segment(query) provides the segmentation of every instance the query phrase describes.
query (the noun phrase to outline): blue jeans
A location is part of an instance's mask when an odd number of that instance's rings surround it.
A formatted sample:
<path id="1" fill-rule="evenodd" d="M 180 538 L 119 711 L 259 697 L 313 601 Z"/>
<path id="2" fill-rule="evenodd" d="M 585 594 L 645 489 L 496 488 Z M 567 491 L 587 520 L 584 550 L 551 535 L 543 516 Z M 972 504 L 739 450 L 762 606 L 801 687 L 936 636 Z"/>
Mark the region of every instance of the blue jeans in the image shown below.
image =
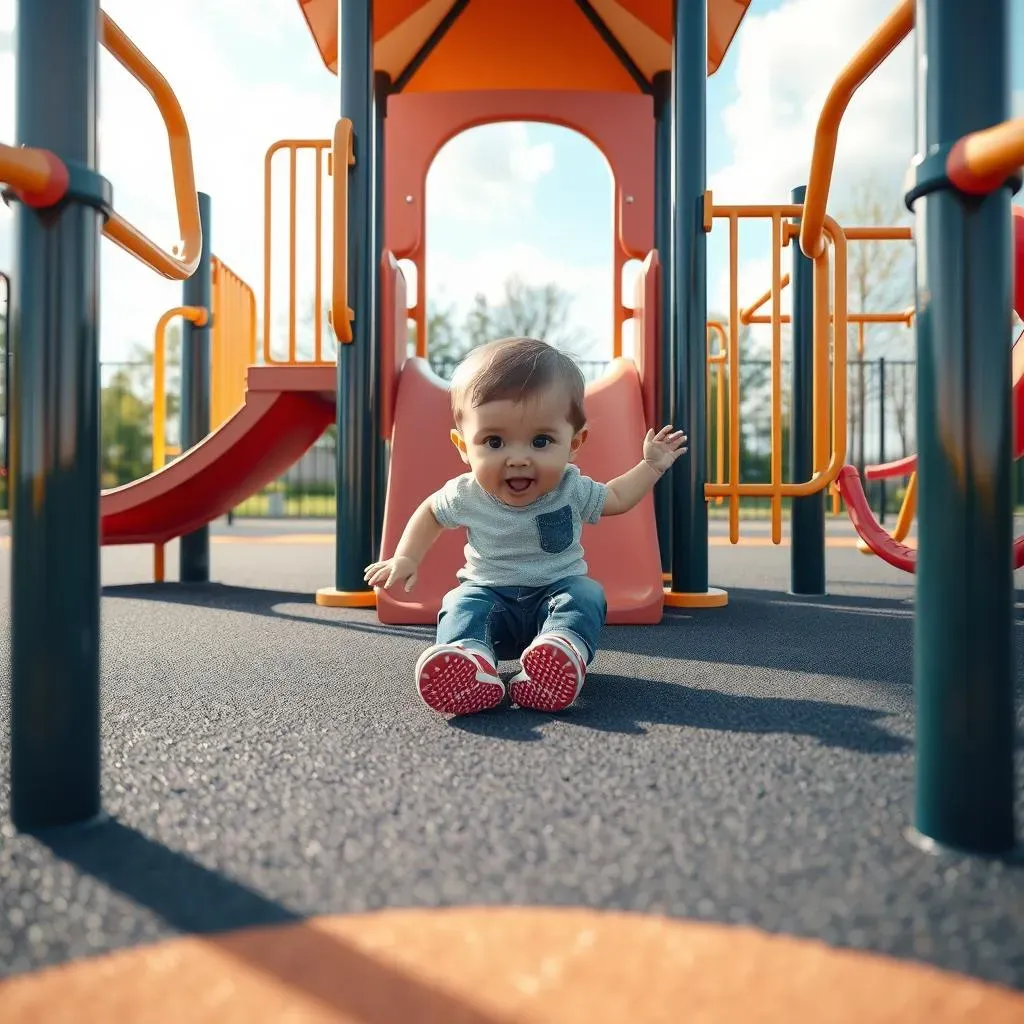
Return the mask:
<path id="1" fill-rule="evenodd" d="M 576 642 L 589 665 L 596 652 L 599 637 L 605 621 L 607 606 L 602 586 L 588 576 L 578 575 L 565 578 L 545 587 L 487 587 L 465 582 L 445 595 L 438 618 L 436 643 L 452 643 L 459 640 L 473 642 L 491 652 L 497 661 L 518 659 L 525 648 L 538 634 L 554 632 Z"/>

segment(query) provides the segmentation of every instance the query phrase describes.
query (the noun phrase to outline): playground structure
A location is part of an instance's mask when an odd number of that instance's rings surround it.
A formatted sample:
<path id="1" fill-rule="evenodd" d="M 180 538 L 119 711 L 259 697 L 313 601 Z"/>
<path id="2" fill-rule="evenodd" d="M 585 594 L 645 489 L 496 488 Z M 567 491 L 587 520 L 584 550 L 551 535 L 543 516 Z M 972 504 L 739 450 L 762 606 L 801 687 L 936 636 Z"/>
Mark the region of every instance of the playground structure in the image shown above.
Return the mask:
<path id="1" fill-rule="evenodd" d="M 389 6 L 307 0 L 300 4 L 326 65 L 339 73 L 344 105 L 331 139 L 280 142 L 267 154 L 309 148 L 330 162 L 333 232 L 316 243 L 331 253 L 330 326 L 337 340 L 336 359 L 319 346 L 303 360 L 294 340 L 294 285 L 288 356 L 270 350 L 270 286 L 265 281 L 262 364 L 257 362 L 254 294 L 208 251 L 210 198 L 196 191 L 187 124 L 168 83 L 92 0 L 66 0 L 60 29 L 31 2 L 18 5 L 18 147 L 0 146 L 0 175 L 18 209 L 18 260 L 12 283 L 11 523 L 12 527 L 12 816 L 19 829 L 82 822 L 99 813 L 99 543 L 153 543 L 160 577 L 163 543 L 180 536 L 182 581 L 209 579 L 207 524 L 278 475 L 334 420 L 340 425 L 335 581 L 316 595 L 321 604 L 376 608 L 381 622 L 430 622 L 460 554 L 454 535 L 437 545 L 414 599 L 365 591 L 361 570 L 375 553 L 389 554 L 415 500 L 460 467 L 447 439 L 447 395 L 425 364 L 424 184 L 429 163 L 442 143 L 470 125 L 505 119 L 548 120 L 574 127 L 596 141 L 615 173 L 616 272 L 628 258 L 644 260 L 633 308 L 614 298 L 614 366 L 587 394 L 594 425 L 581 470 L 610 476 L 635 460 L 634 444 L 649 423 L 704 424 L 707 412 L 706 235 L 720 222 L 730 234 L 730 314 L 717 360 L 725 369 L 730 444 L 724 480 L 709 483 L 705 444 L 698 444 L 652 499 L 588 534 L 589 559 L 610 596 L 610 622 L 659 622 L 665 607 L 715 607 L 727 600 L 708 580 L 707 501 L 729 502 L 731 541 L 738 541 L 741 498 L 771 498 L 773 540 L 780 540 L 782 500 L 792 499 L 793 591 L 824 593 L 824 496 L 832 483 L 854 496 L 846 456 L 846 357 L 847 245 L 857 235 L 825 214 L 840 121 L 856 90 L 919 21 L 919 155 L 907 201 L 917 217 L 918 273 L 917 638 L 915 676 L 918 699 L 916 830 L 930 842 L 996 854 L 1013 847 L 1011 385 L 1009 346 L 1011 195 L 1024 154 L 1024 121 L 1008 122 L 1005 57 L 970 40 L 1006 36 L 1006 0 L 979 0 L 969 34 L 940 0 L 903 1 L 839 76 L 821 114 L 807 186 L 775 206 L 718 206 L 705 187 L 705 87 L 746 10 L 743 4 L 681 0 L 669 3 L 603 5 L 657 11 L 652 37 L 630 55 L 589 3 L 551 5 L 545 14 L 567 32 L 590 31 L 584 77 L 539 50 L 533 63 L 484 68 L 466 57 L 500 20 L 504 36 L 556 49 L 560 31 L 534 35 L 540 4 L 455 3 L 419 38 L 380 19 Z M 100 496 L 97 457 L 97 248 L 101 233 L 167 278 L 185 281 L 182 305 L 161 317 L 156 347 L 171 316 L 184 317 L 181 455 L 166 466 L 157 424 L 153 475 Z M 110 185 L 95 171 L 95 57 L 97 39 L 151 92 L 167 125 L 182 243 L 168 252 L 115 213 Z M 754 484 L 739 480 L 737 236 L 740 224 L 754 219 L 772 225 L 772 480 Z M 793 297 L 792 480 L 782 480 L 781 421 L 782 258 L 789 246 Z M 953 101 L 955 59 L 987 84 Z M 59 44 L 65 92 L 56 100 L 46 67 Z M 621 326 L 632 318 L 637 339 L 633 358 L 621 358 Z M 417 294 L 408 297 L 398 259 L 416 264 Z M 407 316 L 418 324 L 416 355 L 407 355 Z M 610 556 L 617 545 L 633 552 L 626 565 Z"/>

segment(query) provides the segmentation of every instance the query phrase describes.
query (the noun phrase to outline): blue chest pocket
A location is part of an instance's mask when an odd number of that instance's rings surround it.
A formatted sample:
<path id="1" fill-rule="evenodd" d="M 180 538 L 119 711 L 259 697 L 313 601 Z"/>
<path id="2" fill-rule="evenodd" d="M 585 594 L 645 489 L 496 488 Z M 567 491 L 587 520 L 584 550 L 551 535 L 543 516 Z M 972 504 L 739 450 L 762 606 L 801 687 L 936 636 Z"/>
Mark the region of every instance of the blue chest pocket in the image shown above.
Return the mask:
<path id="1" fill-rule="evenodd" d="M 566 505 L 556 510 L 538 515 L 535 520 L 539 531 L 540 545 L 543 551 L 554 554 L 563 552 L 571 545 L 573 538 L 573 522 L 571 506 Z"/>

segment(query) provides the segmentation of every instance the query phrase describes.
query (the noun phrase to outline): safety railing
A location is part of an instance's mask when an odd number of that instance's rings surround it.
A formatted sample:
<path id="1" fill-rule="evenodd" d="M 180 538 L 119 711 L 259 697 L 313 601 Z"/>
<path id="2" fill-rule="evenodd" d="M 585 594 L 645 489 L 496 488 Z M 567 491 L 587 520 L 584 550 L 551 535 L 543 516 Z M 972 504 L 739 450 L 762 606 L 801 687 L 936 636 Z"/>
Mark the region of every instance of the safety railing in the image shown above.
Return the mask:
<path id="1" fill-rule="evenodd" d="M 825 100 L 817 125 L 800 230 L 800 247 L 805 256 L 814 259 L 825 250 L 826 211 L 841 121 L 855 93 L 913 29 L 915 17 L 915 0 L 902 0 L 841 72 Z"/>
<path id="2" fill-rule="evenodd" d="M 210 430 L 216 429 L 244 404 L 248 367 L 257 362 L 256 321 L 256 298 L 253 289 L 229 267 L 214 256 L 211 261 L 213 316 L 211 330 L 211 405 Z"/>
<path id="3" fill-rule="evenodd" d="M 166 442 L 166 393 L 166 341 L 167 327 L 173 319 L 179 316 L 201 328 L 208 322 L 208 312 L 205 308 L 192 306 L 179 306 L 168 310 L 158 320 L 154 336 L 153 373 L 153 387 L 151 461 L 153 472 L 161 469 L 166 463 L 168 455 L 179 453 L 180 449 L 169 449 Z M 163 543 L 154 544 L 154 581 L 163 583 L 165 571 L 165 553 Z"/>
<path id="4" fill-rule="evenodd" d="M 317 364 L 334 362 L 334 352 L 324 352 L 323 242 L 324 192 L 323 172 L 329 159 L 332 164 L 332 139 L 283 139 L 272 144 L 267 150 L 264 161 L 264 218 L 263 361 L 268 364 L 290 365 L 302 362 Z M 298 239 L 299 157 L 300 153 L 312 153 L 315 165 L 310 178 L 314 193 L 314 233 L 312 242 L 313 276 L 312 327 L 313 341 L 309 356 L 300 355 L 298 330 L 299 310 L 298 283 Z M 288 255 L 287 352 L 283 359 L 275 353 L 274 338 L 273 265 L 274 163 L 278 153 L 287 153 L 288 175 L 287 249 Z"/>
<path id="5" fill-rule="evenodd" d="M 349 344 L 353 340 L 351 323 L 354 317 L 354 313 L 348 302 L 348 217 L 349 209 L 348 186 L 348 168 L 355 164 L 353 127 L 350 119 L 342 118 L 336 124 L 333 139 L 331 166 L 334 184 L 333 189 L 334 210 L 333 223 L 333 285 L 331 309 L 331 326 L 339 342 Z"/>
<path id="6" fill-rule="evenodd" d="M 168 82 L 158 70 L 138 49 L 109 16 L 101 12 L 101 41 L 108 51 L 153 97 L 167 128 L 180 237 L 178 244 L 169 253 L 113 210 L 104 229 L 104 234 L 118 245 L 167 278 L 174 280 L 184 280 L 194 273 L 200 258 L 203 242 L 189 131 L 182 109 Z"/>
<path id="7" fill-rule="evenodd" d="M 180 236 L 178 244 L 169 253 L 115 211 L 110 211 L 103 229 L 105 236 L 160 274 L 172 280 L 183 280 L 191 276 L 198 265 L 202 248 L 202 235 L 188 126 L 180 105 L 168 82 L 107 14 L 101 12 L 101 42 L 111 54 L 153 97 L 167 127 Z M 0 145 L 0 182 L 8 184 L 22 202 L 37 208 L 55 205 L 66 195 L 70 180 L 69 167 L 56 155 L 43 149 Z"/>
<path id="8" fill-rule="evenodd" d="M 66 193 L 69 182 L 69 174 L 66 166 L 54 154 L 42 149 L 29 147 L 14 147 L 0 142 L 0 183 L 8 185 L 23 202 L 34 207 L 47 207 L 60 201 Z"/>
<path id="9" fill-rule="evenodd" d="M 1001 186 L 1009 175 L 1020 171 L 1024 163 L 1024 116 L 963 136 L 952 148 L 947 158 L 946 169 L 950 180 L 962 191 L 973 194 L 985 194 Z"/>
<path id="10" fill-rule="evenodd" d="M 908 328 L 912 325 L 916 311 L 912 306 L 900 311 L 870 311 L 847 312 L 847 324 L 857 326 L 857 357 L 863 361 L 865 353 L 865 327 L 871 324 L 905 324 Z M 912 228 L 897 226 L 852 226 L 842 228 L 847 241 L 911 241 L 913 236 Z M 740 320 L 743 325 L 770 324 L 773 317 L 758 312 L 772 298 L 773 289 L 769 288 L 752 303 L 740 310 Z M 832 512 L 836 515 L 841 514 L 841 497 L 834 481 L 829 484 L 828 492 L 832 502 Z M 779 281 L 778 288 L 780 292 L 790 283 L 790 276 L 787 272 Z M 780 319 L 782 324 L 791 324 L 791 315 L 783 314 Z M 830 314 L 830 323 L 834 318 Z"/>
<path id="11" fill-rule="evenodd" d="M 710 499 L 721 497 L 729 500 L 730 541 L 739 541 L 739 498 L 746 497 L 770 498 L 773 543 L 782 542 L 782 499 L 807 496 L 829 487 L 842 467 L 846 452 L 846 345 L 831 345 L 832 333 L 845 339 L 847 328 L 847 253 L 845 232 L 831 217 L 824 217 L 823 232 L 828 243 L 813 261 L 814 314 L 813 429 L 813 472 L 809 480 L 784 482 L 782 478 L 782 396 L 781 359 L 783 318 L 780 305 L 782 285 L 781 251 L 796 229 L 787 221 L 801 216 L 804 208 L 798 205 L 715 206 L 708 196 L 704 228 L 711 230 L 716 220 L 728 221 L 730 284 L 727 357 L 729 397 L 728 404 L 728 478 L 726 482 L 705 484 L 705 496 Z M 772 279 L 769 294 L 771 303 L 770 404 L 771 425 L 769 482 L 740 482 L 739 330 L 741 322 L 738 288 L 738 253 L 740 220 L 771 220 L 772 238 Z M 831 402 L 828 396 L 831 376 Z"/>
<path id="12" fill-rule="evenodd" d="M 713 415 L 716 422 L 713 431 L 709 426 L 709 435 L 714 437 L 715 467 L 715 478 L 713 482 L 720 485 L 725 482 L 726 405 L 727 401 L 726 389 L 727 365 L 727 329 L 725 324 L 716 320 L 707 321 L 708 346 L 706 392 L 709 396 L 714 391 L 714 408 L 708 410 L 709 419 Z M 720 505 L 725 500 L 721 494 L 713 499 L 714 503 Z M 714 345 L 714 338 L 718 341 L 717 350 Z M 713 376 L 715 383 L 714 390 L 711 385 Z"/>

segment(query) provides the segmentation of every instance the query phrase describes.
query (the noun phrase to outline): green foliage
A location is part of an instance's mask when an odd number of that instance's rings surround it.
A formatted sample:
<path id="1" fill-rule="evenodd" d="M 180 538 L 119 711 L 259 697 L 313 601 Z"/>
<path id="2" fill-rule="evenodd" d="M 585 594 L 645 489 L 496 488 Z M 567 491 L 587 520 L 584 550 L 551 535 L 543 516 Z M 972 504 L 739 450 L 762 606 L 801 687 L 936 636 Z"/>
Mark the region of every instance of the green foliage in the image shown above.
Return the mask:
<path id="1" fill-rule="evenodd" d="M 140 398 L 134 389 L 128 371 L 118 370 L 101 391 L 100 419 L 101 441 L 101 478 L 103 488 L 127 483 L 145 474 L 151 470 L 151 405 Z"/>
<path id="2" fill-rule="evenodd" d="M 129 483 L 152 470 L 153 411 L 153 352 L 151 346 L 136 344 L 132 349 L 128 360 L 120 365 L 101 390 L 101 478 L 103 488 Z M 179 431 L 181 330 L 176 324 L 168 328 L 165 345 L 166 436 L 168 444 L 177 444 Z"/>

